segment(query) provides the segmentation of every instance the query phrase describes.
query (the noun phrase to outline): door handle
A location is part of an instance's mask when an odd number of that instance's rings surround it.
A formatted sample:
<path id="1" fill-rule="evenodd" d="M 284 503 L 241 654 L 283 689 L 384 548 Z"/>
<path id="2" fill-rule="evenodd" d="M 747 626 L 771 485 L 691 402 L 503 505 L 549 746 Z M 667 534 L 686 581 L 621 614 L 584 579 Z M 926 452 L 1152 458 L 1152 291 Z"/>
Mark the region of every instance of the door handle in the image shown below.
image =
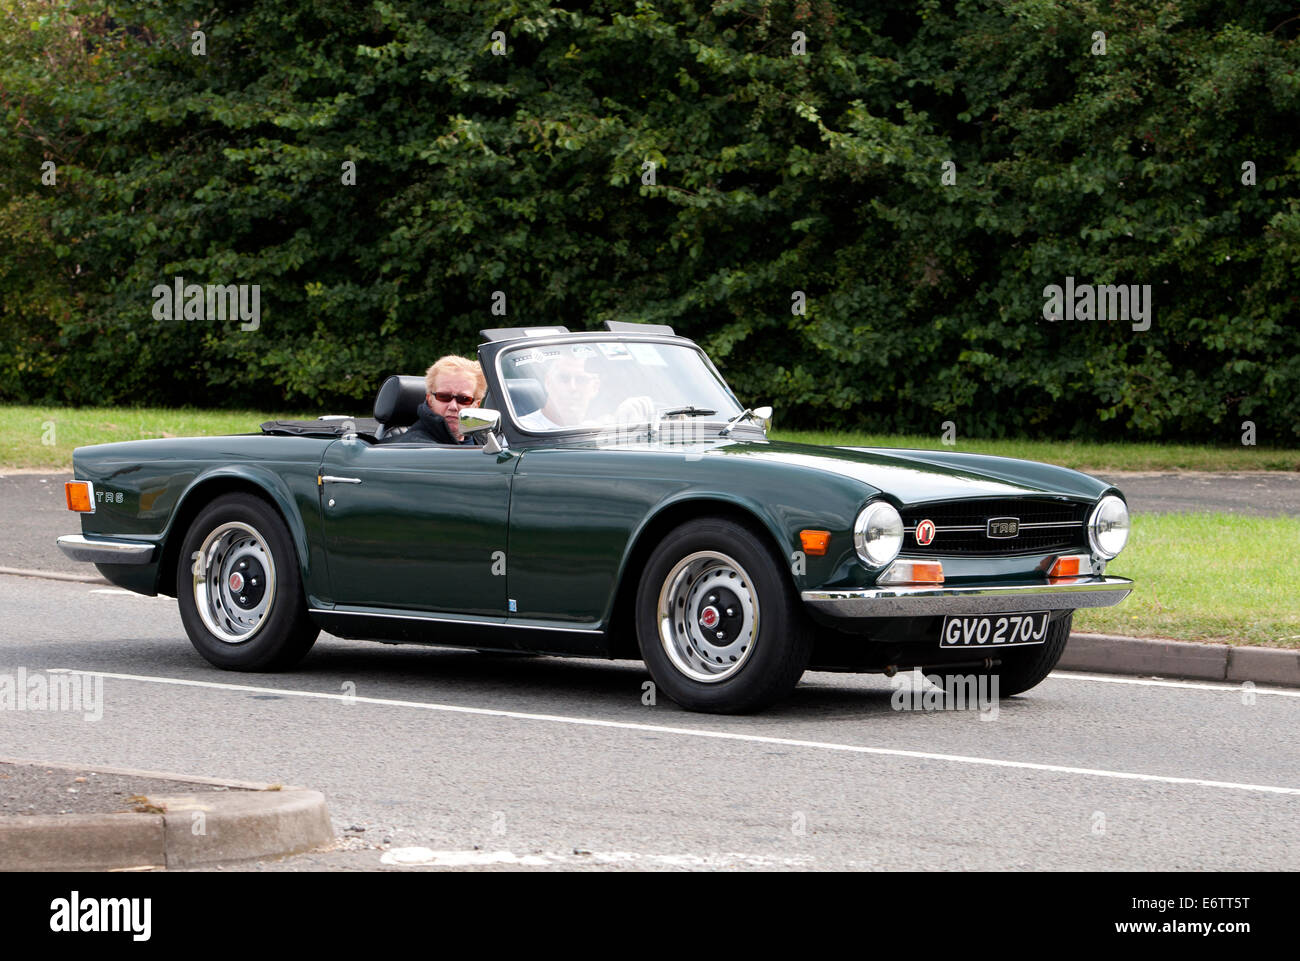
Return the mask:
<path id="1" fill-rule="evenodd" d="M 362 480 L 358 478 L 327 475 L 318 475 L 318 486 L 324 483 L 332 482 L 334 483 L 361 484 Z"/>

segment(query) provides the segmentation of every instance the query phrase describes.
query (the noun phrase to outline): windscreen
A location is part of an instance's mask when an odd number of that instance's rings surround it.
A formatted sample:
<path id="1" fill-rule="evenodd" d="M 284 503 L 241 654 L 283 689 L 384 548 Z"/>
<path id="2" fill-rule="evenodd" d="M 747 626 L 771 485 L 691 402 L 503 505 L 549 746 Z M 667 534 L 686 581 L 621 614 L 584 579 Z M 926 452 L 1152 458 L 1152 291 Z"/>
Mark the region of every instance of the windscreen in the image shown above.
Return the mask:
<path id="1" fill-rule="evenodd" d="M 518 346 L 503 351 L 499 359 L 502 382 L 508 394 L 515 424 L 527 431 L 539 433 L 603 428 L 657 422 L 665 419 L 730 420 L 742 410 L 697 349 L 677 344 L 585 341 L 581 343 Z"/>

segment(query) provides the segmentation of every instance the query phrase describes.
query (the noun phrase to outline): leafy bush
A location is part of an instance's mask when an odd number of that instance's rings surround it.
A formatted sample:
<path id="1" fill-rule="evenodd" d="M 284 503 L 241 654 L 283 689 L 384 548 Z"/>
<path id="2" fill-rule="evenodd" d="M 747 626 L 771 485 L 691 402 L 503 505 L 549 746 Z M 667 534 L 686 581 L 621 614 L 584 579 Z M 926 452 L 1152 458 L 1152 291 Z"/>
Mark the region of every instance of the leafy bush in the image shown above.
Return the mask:
<path id="1" fill-rule="evenodd" d="M 1300 328 L 1296 325 L 1300 243 L 1297 21 L 1283 2 L 884 2 L 589 3 L 562 8 L 534 0 L 454 0 L 444 3 L 273 0 L 223 5 L 193 3 L 0 0 L 0 104 L 9 133 L 0 144 L 0 397 L 15 401 L 284 407 L 366 402 L 386 373 L 420 371 L 442 352 L 473 352 L 480 327 L 561 323 L 580 330 L 613 318 L 667 323 L 706 346 L 744 400 L 776 403 L 782 424 L 935 433 L 950 419 L 963 435 L 1237 440 L 1243 419 L 1257 422 L 1261 444 L 1300 437 Z M 262 324 L 153 319 L 151 289 L 180 275 L 189 283 L 260 283 Z M 1119 321 L 1044 321 L 1044 289 L 1071 276 L 1079 283 L 1152 285 L 1151 329 Z M 43 161 L 56 162 L 57 186 L 40 183 Z M 507 316 L 492 315 L 493 291 L 505 292 Z M 806 56 L 791 55 L 795 30 L 806 35 Z M 204 31 L 206 54 L 192 53 L 193 31 Z M 343 162 L 355 163 L 355 186 L 342 183 Z M 490 51 L 496 30 L 505 34 L 505 56 Z M 806 314 L 791 313 L 796 290 L 806 295 Z M 645 161 L 656 163 L 654 185 L 642 183 Z"/>

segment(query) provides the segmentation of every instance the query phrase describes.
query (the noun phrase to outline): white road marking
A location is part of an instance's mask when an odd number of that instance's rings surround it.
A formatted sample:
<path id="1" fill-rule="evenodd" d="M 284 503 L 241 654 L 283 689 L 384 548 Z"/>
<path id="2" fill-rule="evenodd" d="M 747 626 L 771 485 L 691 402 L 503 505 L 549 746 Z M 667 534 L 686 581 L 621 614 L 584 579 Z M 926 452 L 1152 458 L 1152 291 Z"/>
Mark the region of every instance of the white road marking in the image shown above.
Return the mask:
<path id="1" fill-rule="evenodd" d="M 116 596 L 122 596 L 139 599 L 148 602 L 156 603 L 160 601 L 170 603 L 174 603 L 174 599 L 168 596 L 164 595 L 149 596 L 126 590 L 115 588 L 99 588 L 92 589 L 87 593 Z"/>
<path id="2" fill-rule="evenodd" d="M 553 863 L 545 857 L 530 855 L 517 856 L 508 851 L 436 851 L 422 847 L 392 849 L 380 858 L 382 864 L 403 865 L 427 865 L 459 867 L 498 864 L 544 866 Z"/>
<path id="3" fill-rule="evenodd" d="M 566 854 L 552 852 L 517 855 L 509 851 L 437 851 L 423 847 L 392 849 L 379 858 L 383 864 L 407 866 L 436 866 L 459 867 L 501 864 L 539 866 L 588 863 L 605 865 L 624 864 L 681 868 L 724 868 L 740 864 L 759 867 L 796 867 L 811 864 L 812 858 L 778 858 L 737 853 L 702 855 L 680 854 L 649 854 L 633 852 L 577 852 Z"/>
<path id="4" fill-rule="evenodd" d="M 1247 690 L 1256 694 L 1270 694 L 1288 697 L 1300 698 L 1300 691 L 1268 687 L 1252 686 L 1249 690 L 1242 687 L 1243 682 L 1226 682 L 1220 683 L 1206 682 L 1176 681 L 1066 672 L 1053 672 L 1050 677 L 1056 679 L 1085 680 L 1107 683 L 1226 692 L 1240 694 Z"/>
<path id="5" fill-rule="evenodd" d="M 109 679 L 337 701 L 451 713 L 678 735 L 692 737 L 882 756 L 918 759 L 1153 783 L 1178 784 L 1286 795 L 1300 795 L 1300 788 L 1137 773 L 990 758 L 867 746 L 721 731 L 557 715 L 551 715 L 332 693 L 270 688 L 208 681 L 52 668 L 46 672 L 97 676 Z"/>

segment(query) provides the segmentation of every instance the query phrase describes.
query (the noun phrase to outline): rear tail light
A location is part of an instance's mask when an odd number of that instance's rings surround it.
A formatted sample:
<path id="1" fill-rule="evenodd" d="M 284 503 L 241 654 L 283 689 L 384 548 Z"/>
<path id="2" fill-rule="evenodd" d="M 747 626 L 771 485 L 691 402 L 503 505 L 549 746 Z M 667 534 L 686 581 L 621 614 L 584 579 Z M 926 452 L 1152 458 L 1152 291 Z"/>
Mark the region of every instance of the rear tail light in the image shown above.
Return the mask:
<path id="1" fill-rule="evenodd" d="M 70 481 L 65 483 L 65 493 L 68 510 L 78 512 L 94 512 L 94 502 L 93 483 L 86 481 Z"/>

